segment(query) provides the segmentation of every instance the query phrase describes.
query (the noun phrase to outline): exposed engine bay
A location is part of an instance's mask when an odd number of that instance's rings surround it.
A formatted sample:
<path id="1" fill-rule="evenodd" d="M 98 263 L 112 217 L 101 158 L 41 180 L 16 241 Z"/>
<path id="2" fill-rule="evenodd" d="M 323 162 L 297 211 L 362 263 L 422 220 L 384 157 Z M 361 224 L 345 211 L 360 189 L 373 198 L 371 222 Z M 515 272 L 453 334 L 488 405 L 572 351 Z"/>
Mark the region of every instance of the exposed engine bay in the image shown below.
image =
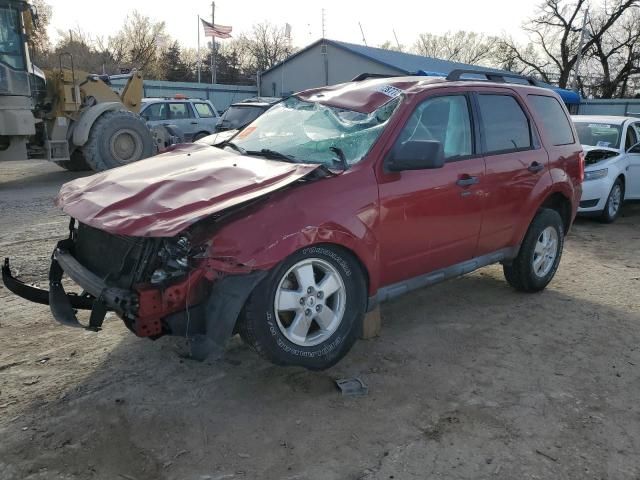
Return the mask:
<path id="1" fill-rule="evenodd" d="M 592 150 L 586 151 L 585 158 L 585 165 L 587 166 L 595 164 L 599 162 L 619 155 L 619 152 L 614 150 L 602 149 L 594 149 Z"/>

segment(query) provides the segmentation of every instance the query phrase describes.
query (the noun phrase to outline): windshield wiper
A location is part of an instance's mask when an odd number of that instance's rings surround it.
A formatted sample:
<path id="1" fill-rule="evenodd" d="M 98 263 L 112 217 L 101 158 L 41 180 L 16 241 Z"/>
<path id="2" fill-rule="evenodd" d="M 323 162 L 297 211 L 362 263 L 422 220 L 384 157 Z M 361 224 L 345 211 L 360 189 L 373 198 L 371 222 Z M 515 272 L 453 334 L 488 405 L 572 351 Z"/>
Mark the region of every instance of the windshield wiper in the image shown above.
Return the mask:
<path id="1" fill-rule="evenodd" d="M 274 150 L 268 149 L 262 149 L 258 151 L 245 151 L 244 154 L 249 155 L 258 156 L 262 156 L 267 158 L 278 159 L 298 163 L 295 157 L 291 155 L 285 154 Z"/>
<path id="2" fill-rule="evenodd" d="M 347 170 L 349 166 L 346 159 L 345 155 L 342 149 L 338 147 L 334 146 L 333 146 L 328 149 L 338 156 L 338 159 L 333 159 L 333 162 L 341 164 L 340 165 L 340 166 L 343 170 Z"/>
<path id="3" fill-rule="evenodd" d="M 239 146 L 232 141 L 228 140 L 220 144 L 221 147 L 225 147 L 228 146 L 237 151 L 241 154 L 243 155 L 247 153 L 247 151 L 243 148 Z"/>

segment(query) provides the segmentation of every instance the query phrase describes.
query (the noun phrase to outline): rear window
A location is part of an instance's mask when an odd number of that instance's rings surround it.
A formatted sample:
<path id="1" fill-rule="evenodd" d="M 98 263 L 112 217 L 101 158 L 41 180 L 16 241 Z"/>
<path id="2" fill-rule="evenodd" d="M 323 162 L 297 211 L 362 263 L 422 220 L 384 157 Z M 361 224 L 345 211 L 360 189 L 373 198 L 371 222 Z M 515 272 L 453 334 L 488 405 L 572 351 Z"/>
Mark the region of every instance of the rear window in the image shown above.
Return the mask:
<path id="1" fill-rule="evenodd" d="M 532 138 L 528 119 L 516 99 L 510 95 L 492 94 L 480 94 L 478 98 L 485 138 L 487 153 L 504 153 L 512 151 L 532 149 Z"/>
<path id="2" fill-rule="evenodd" d="M 574 143 L 574 138 L 569 121 L 560 104 L 555 98 L 547 96 L 537 95 L 528 95 L 529 103 L 539 119 L 542 123 L 544 130 L 554 146 L 565 145 Z"/>
<path id="3" fill-rule="evenodd" d="M 221 119 L 220 125 L 226 129 L 234 129 L 243 127 L 247 125 L 264 113 L 265 109 L 253 106 L 231 106 L 224 114 Z"/>
<path id="4" fill-rule="evenodd" d="M 620 144 L 621 132 L 621 126 L 614 124 L 593 122 L 573 121 L 581 144 L 589 146 L 601 147 L 618 148 Z"/>

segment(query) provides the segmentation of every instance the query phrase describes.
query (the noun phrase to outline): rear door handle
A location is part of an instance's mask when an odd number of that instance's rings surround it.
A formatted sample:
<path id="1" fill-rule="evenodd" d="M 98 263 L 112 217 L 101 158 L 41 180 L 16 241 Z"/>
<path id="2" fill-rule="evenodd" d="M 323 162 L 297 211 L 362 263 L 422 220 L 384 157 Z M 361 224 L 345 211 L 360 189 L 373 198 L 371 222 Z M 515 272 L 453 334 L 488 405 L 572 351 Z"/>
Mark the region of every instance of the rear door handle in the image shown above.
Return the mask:
<path id="1" fill-rule="evenodd" d="M 193 122 L 189 122 L 193 125 L 197 125 L 199 123 L 195 121 L 191 121 Z"/>
<path id="2" fill-rule="evenodd" d="M 527 168 L 529 172 L 536 173 L 541 171 L 545 168 L 544 165 L 536 161 L 532 162 L 528 168 Z"/>
<path id="3" fill-rule="evenodd" d="M 478 183 L 479 182 L 479 178 L 474 176 L 470 176 L 465 174 L 456 182 L 457 185 L 463 187 L 467 187 Z"/>

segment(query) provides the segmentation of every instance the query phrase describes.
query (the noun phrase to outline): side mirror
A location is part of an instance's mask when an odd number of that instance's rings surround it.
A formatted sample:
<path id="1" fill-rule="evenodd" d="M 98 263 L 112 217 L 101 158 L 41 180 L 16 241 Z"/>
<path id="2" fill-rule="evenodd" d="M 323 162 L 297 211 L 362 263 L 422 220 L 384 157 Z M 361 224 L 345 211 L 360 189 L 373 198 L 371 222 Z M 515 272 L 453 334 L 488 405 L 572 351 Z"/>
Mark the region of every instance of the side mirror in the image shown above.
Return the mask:
<path id="1" fill-rule="evenodd" d="M 640 154 L 640 142 L 632 146 L 627 150 L 627 153 L 638 154 Z"/>
<path id="2" fill-rule="evenodd" d="M 440 141 L 426 140 L 415 140 L 413 141 L 408 141 L 398 147 L 392 152 L 387 165 L 388 170 L 393 171 L 416 170 L 442 168 L 445 162 L 443 147 Z"/>

